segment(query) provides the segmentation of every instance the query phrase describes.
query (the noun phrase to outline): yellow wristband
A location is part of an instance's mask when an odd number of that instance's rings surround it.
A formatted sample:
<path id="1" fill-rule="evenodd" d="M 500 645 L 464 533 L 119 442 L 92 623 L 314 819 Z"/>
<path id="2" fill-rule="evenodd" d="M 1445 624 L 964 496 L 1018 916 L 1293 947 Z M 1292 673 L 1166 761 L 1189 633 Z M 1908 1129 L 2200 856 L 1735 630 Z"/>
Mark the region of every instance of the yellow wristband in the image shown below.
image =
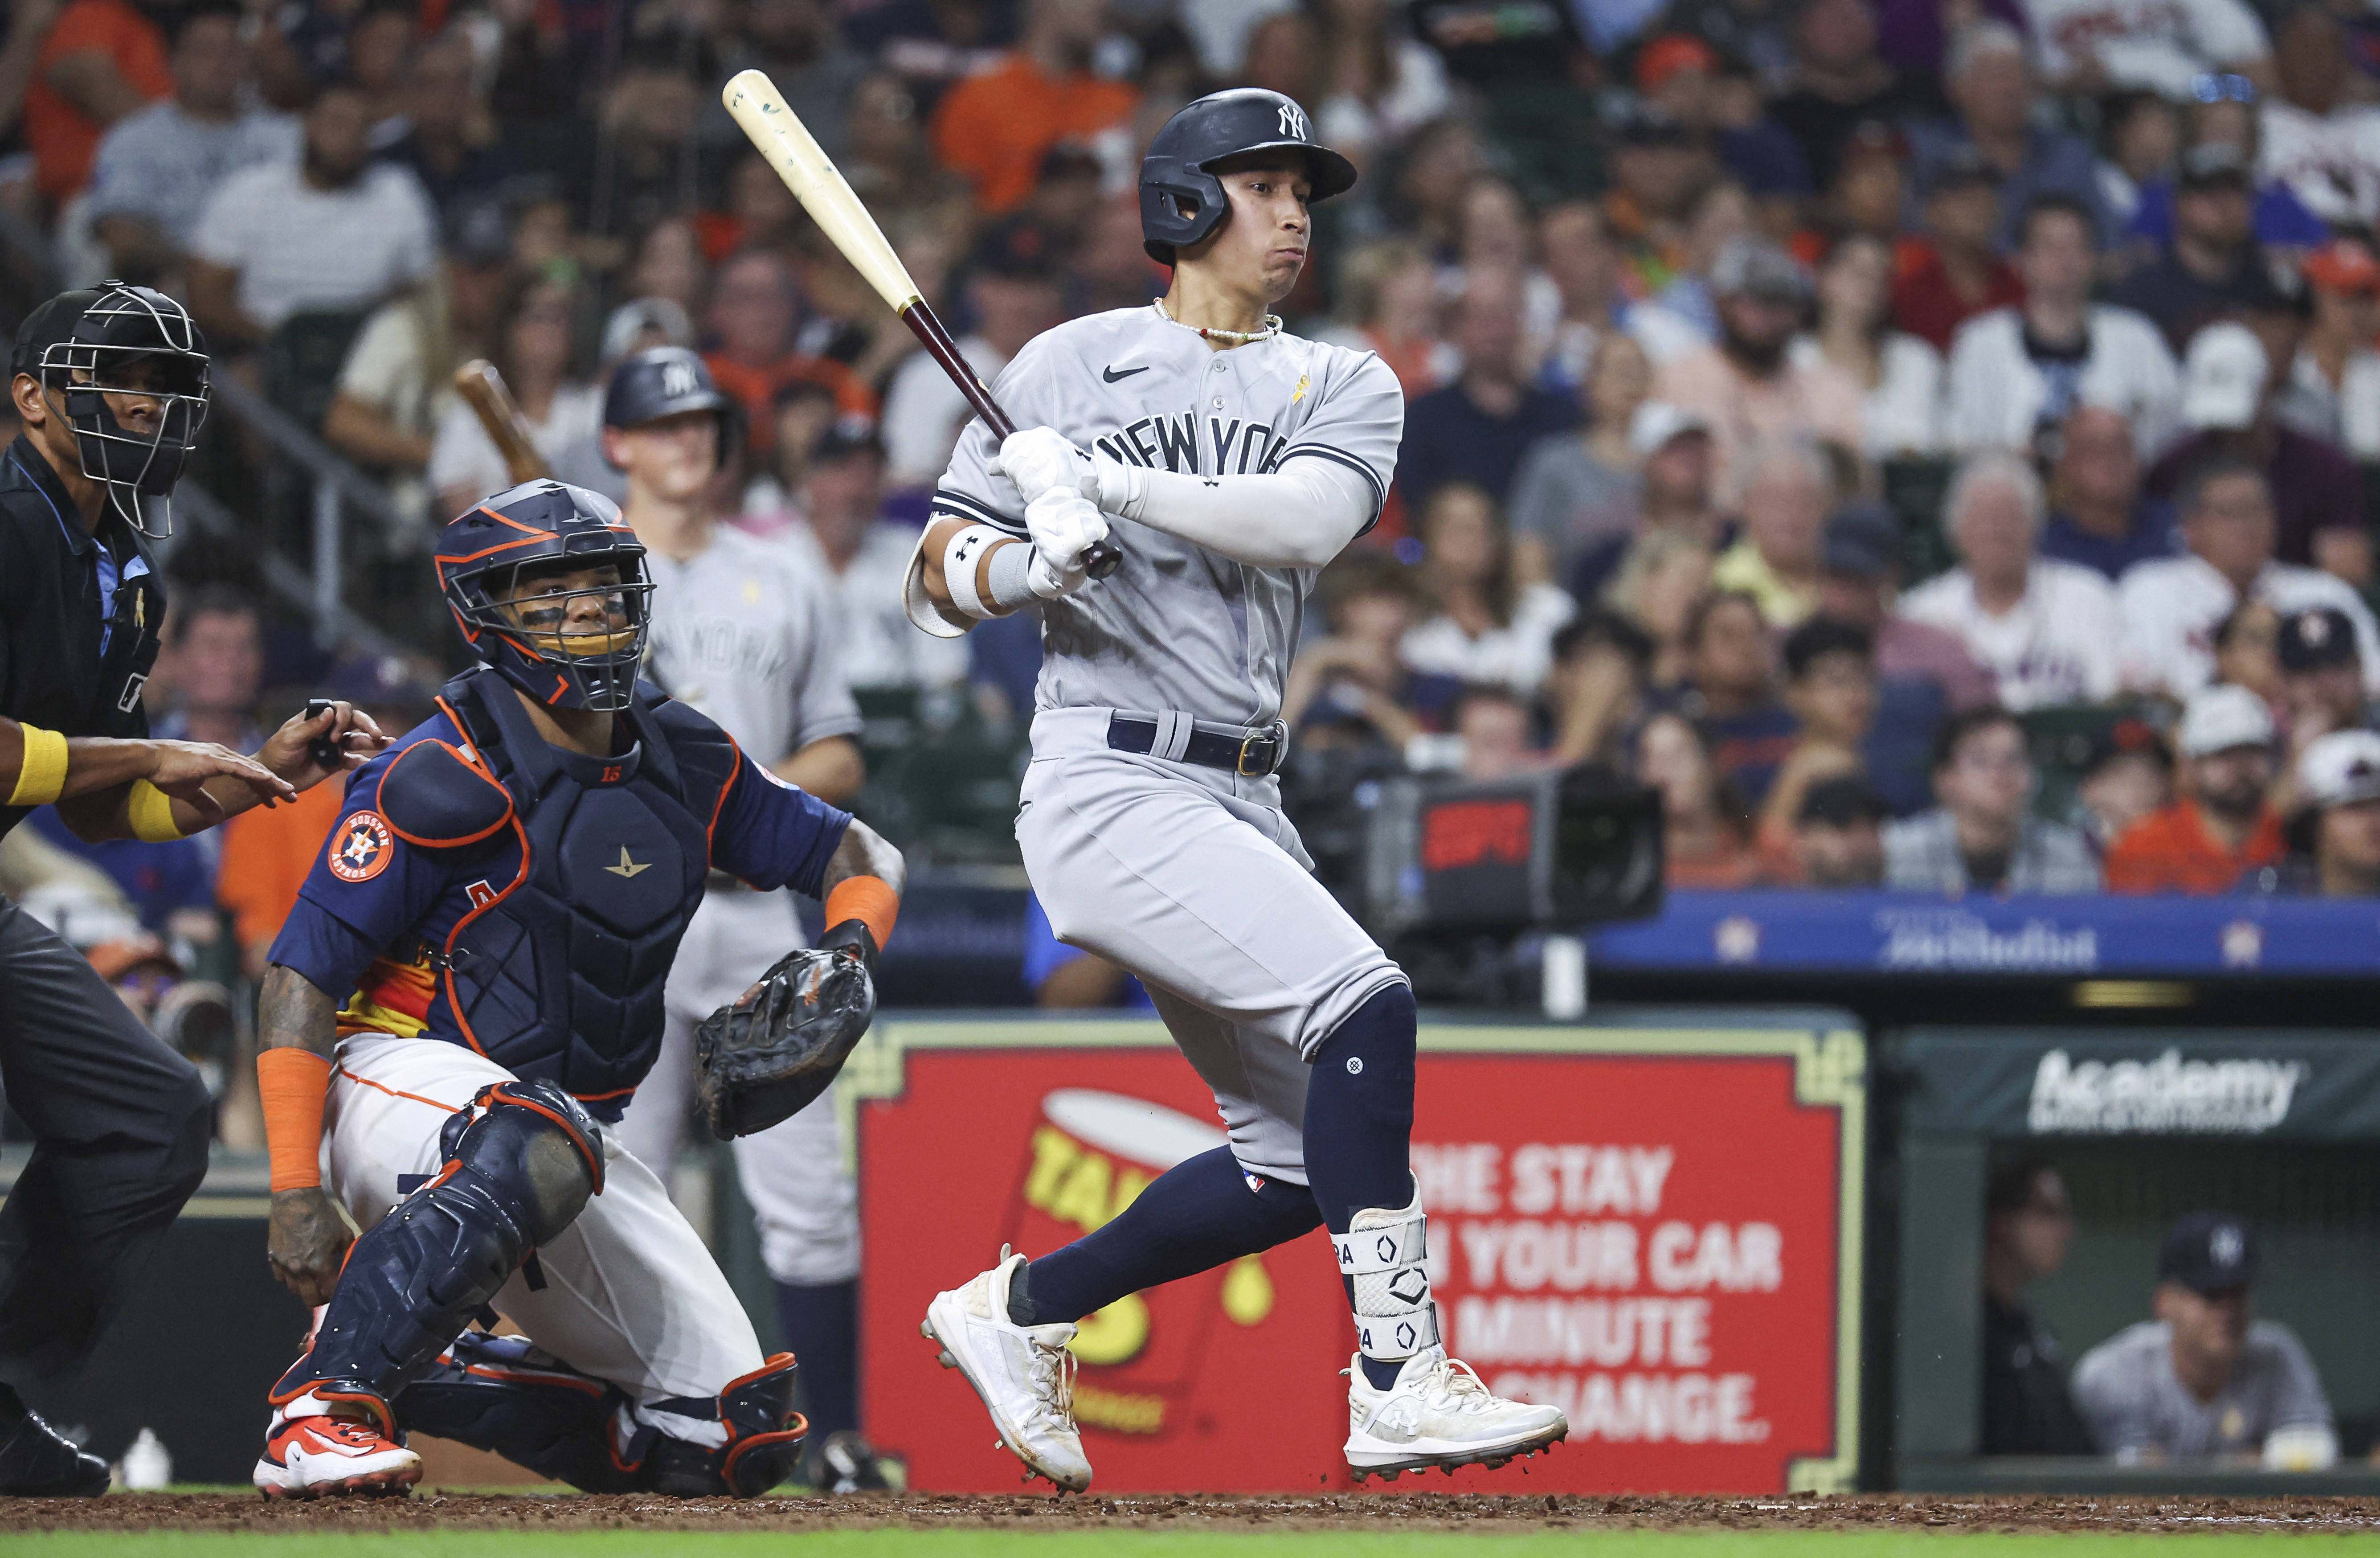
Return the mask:
<path id="1" fill-rule="evenodd" d="M 173 817 L 171 797 L 146 780 L 133 780 L 130 793 L 128 814 L 134 836 L 141 841 L 156 843 L 175 841 L 186 836 L 176 826 Z"/>
<path id="2" fill-rule="evenodd" d="M 19 774 L 6 804 L 18 807 L 33 807 L 55 801 L 61 794 L 68 771 L 68 739 L 60 733 L 20 724 L 22 744 Z"/>

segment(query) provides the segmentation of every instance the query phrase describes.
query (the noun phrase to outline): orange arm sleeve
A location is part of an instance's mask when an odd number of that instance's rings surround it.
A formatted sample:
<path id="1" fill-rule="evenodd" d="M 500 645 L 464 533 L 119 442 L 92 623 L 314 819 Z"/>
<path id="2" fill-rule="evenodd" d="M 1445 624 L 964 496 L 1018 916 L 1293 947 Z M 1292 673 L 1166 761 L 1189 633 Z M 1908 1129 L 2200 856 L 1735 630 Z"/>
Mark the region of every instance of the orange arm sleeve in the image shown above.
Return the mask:
<path id="1" fill-rule="evenodd" d="M 330 1059 L 303 1049 L 285 1046 L 262 1050 L 256 1064 L 271 1163 L 270 1188 L 274 1192 L 320 1186 L 319 1163 L 324 1098 L 332 1068 Z"/>

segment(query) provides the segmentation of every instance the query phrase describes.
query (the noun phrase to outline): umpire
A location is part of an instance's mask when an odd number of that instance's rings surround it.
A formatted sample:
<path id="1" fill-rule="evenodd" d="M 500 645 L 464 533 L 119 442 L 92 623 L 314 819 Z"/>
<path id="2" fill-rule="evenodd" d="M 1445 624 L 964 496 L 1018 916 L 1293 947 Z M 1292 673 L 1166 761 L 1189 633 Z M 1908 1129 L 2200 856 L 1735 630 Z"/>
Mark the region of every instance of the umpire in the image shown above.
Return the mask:
<path id="1" fill-rule="evenodd" d="M 157 654 L 165 599 L 145 541 L 155 540 L 145 498 L 161 515 L 208 405 L 208 360 L 200 335 L 180 305 L 152 290 L 111 282 L 49 299 L 26 320 L 15 338 L 11 396 L 24 432 L 0 456 L 0 836 L 45 802 L 84 840 L 182 838 L 260 802 L 273 804 L 330 775 L 308 755 L 310 743 L 325 739 L 357 754 L 336 766 L 353 766 L 386 743 L 346 705 L 285 724 L 251 760 L 208 744 L 150 740 L 141 691 Z M 0 1088 L 37 1144 L 0 1210 L 0 1495 L 99 1494 L 109 1483 L 105 1463 L 79 1450 L 24 1406 L 17 1387 L 69 1374 L 90 1356 L 143 1256 L 203 1178 L 212 1124 L 210 1096 L 190 1065 L 145 1030 L 80 955 L 13 903 L 0 896 Z"/>

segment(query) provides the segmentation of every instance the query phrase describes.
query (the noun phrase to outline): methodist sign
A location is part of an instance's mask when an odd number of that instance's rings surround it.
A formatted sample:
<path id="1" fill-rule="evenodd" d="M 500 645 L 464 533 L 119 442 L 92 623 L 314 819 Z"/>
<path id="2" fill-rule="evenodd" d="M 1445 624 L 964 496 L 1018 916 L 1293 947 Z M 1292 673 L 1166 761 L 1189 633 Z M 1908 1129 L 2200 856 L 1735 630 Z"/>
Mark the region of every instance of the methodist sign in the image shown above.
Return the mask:
<path id="1" fill-rule="evenodd" d="M 1765 1019 L 1730 1013 L 1722 1028 L 1645 1023 L 1423 1027 L 1414 1161 L 1428 1223 L 1428 1268 L 1450 1346 L 1500 1394 L 1562 1405 L 1572 1433 L 1548 1458 L 1456 1475 L 1451 1487 L 1494 1491 L 1776 1491 L 1848 1488 L 1855 1456 L 1865 1051 L 1849 1023 L 1806 1013 Z M 844 1073 L 856 1124 L 865 1247 L 862 1370 L 868 1432 L 923 1491 L 1014 1490 L 1020 1472 L 961 1378 L 942 1370 L 917 1329 L 929 1298 L 994 1262 L 1003 1243 L 1036 1256 L 1101 1226 L 1172 1165 L 1224 1143 L 1211 1098 L 1155 1021 L 984 1018 L 882 1021 Z M 1353 1329 L 1326 1237 L 1319 1233 L 1211 1272 L 1122 1300 L 1083 1321 L 1074 1404 L 1100 1491 L 1290 1491 L 1350 1486 L 1342 1460 Z"/>

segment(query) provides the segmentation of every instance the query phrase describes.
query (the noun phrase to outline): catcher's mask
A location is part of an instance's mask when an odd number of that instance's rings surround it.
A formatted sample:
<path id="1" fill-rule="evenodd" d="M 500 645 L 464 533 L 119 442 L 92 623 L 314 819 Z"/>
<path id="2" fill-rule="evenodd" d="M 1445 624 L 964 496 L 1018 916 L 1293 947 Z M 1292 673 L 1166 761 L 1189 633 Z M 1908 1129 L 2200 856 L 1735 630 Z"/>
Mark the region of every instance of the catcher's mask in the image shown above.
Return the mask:
<path id="1" fill-rule="evenodd" d="M 172 535 L 170 494 L 179 478 L 210 405 L 209 359 L 201 333 L 179 301 L 152 288 L 110 281 L 54 298 L 30 315 L 17 335 L 13 370 L 37 378 L 45 393 L 57 391 L 75 433 L 83 475 L 104 485 L 113 509 L 145 537 L 160 541 Z M 158 497 L 154 529 L 141 500 Z"/>
<path id="2" fill-rule="evenodd" d="M 453 520 L 442 532 L 435 560 L 442 590 L 468 645 L 532 699 L 549 706 L 618 712 L 631 705 L 650 622 L 650 583 L 641 546 L 610 499 L 584 488 L 541 478 L 492 496 Z"/>

